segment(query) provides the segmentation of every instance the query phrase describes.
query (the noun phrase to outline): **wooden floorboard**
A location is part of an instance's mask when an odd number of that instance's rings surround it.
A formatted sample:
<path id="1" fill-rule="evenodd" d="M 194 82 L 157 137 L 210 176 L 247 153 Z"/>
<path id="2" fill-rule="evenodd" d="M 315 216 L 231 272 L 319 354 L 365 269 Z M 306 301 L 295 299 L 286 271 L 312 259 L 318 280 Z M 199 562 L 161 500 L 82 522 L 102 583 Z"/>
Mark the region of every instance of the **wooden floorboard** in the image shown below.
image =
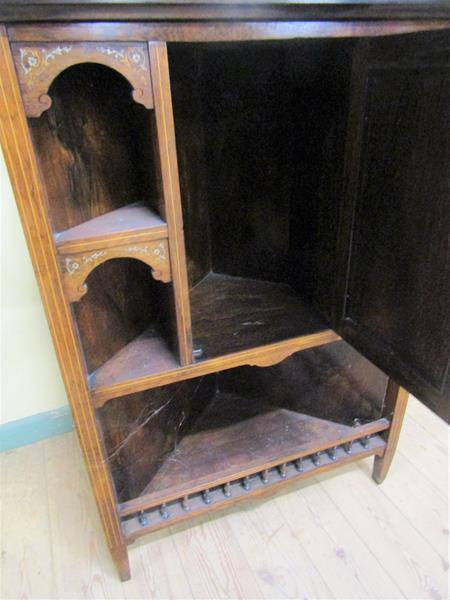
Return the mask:
<path id="1" fill-rule="evenodd" d="M 348 600 L 370 598 L 393 600 L 398 598 L 444 600 L 449 597 L 448 510 L 448 426 L 413 398 L 409 405 L 398 451 L 386 481 L 379 487 L 370 478 L 372 458 L 299 483 L 283 494 L 263 501 L 246 501 L 221 513 L 197 519 L 194 523 L 175 526 L 144 538 L 130 548 L 133 579 L 123 584 L 117 578 L 101 533 L 100 523 L 77 442 L 72 432 L 0 455 L 1 482 L 0 491 L 2 554 L 0 584 L 0 599 L 170 599 L 260 599 L 307 598 Z"/>

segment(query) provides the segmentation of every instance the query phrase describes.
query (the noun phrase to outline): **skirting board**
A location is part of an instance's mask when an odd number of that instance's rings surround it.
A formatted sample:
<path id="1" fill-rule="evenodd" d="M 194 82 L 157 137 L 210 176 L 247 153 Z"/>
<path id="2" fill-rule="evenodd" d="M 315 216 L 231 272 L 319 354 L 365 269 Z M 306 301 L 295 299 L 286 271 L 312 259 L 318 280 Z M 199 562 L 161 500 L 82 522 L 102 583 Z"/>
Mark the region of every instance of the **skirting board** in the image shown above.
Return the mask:
<path id="1" fill-rule="evenodd" d="M 61 408 L 41 413 L 13 421 L 7 422 L 0 425 L 0 452 L 2 452 L 26 445 L 57 435 L 71 431 L 74 427 L 72 417 L 68 405 Z"/>

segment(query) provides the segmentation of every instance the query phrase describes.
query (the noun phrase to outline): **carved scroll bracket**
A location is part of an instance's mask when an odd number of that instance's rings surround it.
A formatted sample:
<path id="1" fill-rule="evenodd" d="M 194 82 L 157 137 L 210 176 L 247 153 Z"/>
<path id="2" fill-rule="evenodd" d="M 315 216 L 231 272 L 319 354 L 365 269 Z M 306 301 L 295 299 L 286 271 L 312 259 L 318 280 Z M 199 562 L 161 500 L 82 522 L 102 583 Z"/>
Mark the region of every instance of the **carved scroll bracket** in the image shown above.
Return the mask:
<path id="1" fill-rule="evenodd" d="M 284 350 L 277 350 L 270 352 L 264 353 L 259 356 L 256 356 L 250 359 L 246 362 L 249 366 L 266 367 L 272 366 L 281 362 L 288 358 L 298 350 L 289 348 Z"/>
<path id="2" fill-rule="evenodd" d="M 107 66 L 117 71 L 127 79 L 133 88 L 132 96 L 134 100 L 149 109 L 153 107 L 153 96 L 148 55 L 146 45 L 141 43 L 131 45 L 126 43 L 89 43 L 80 42 L 59 44 L 43 43 L 38 46 L 32 45 L 12 44 L 12 49 L 26 113 L 28 117 L 38 117 L 51 106 L 52 101 L 47 92 L 55 78 L 64 70 L 77 64 L 86 63 L 95 63 Z"/>
<path id="3" fill-rule="evenodd" d="M 79 301 L 86 293 L 88 288 L 85 282 L 90 273 L 98 266 L 108 260 L 115 258 L 133 258 L 141 261 L 151 267 L 153 278 L 166 283 L 171 281 L 171 274 L 168 243 L 166 239 L 153 242 L 123 245 L 110 248 L 100 249 L 87 253 L 79 253 L 60 256 L 59 259 L 63 275 L 63 279 L 67 297 L 70 302 Z"/>

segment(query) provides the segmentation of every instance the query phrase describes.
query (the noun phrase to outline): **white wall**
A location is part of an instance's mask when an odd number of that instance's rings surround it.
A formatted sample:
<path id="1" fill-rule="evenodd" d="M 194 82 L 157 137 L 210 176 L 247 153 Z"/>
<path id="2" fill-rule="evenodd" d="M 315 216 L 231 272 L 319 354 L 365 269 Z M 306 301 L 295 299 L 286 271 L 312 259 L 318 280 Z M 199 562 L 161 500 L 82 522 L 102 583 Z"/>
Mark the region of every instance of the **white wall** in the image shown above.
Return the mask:
<path id="1" fill-rule="evenodd" d="M 1 252 L 1 368 L 0 424 L 60 407 L 66 404 L 67 400 L 50 335 L 15 203 L 3 156 L 0 150 L 0 214 L 1 228 L 0 232 Z"/>

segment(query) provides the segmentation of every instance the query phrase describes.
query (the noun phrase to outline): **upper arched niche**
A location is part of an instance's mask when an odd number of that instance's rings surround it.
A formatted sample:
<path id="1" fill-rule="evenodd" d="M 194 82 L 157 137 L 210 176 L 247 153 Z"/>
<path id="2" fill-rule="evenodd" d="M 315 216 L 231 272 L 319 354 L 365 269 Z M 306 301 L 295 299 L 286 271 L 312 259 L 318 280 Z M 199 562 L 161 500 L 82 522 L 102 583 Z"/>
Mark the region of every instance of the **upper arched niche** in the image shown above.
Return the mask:
<path id="1" fill-rule="evenodd" d="M 157 173 L 158 165 L 154 150 L 153 113 L 132 99 L 132 85 L 122 74 L 108 66 L 89 61 L 68 66 L 55 77 L 50 85 L 48 92 L 52 99 L 52 106 L 38 118 L 29 119 L 29 125 L 40 167 L 46 186 L 47 198 L 54 232 L 60 232 L 132 203 L 145 201 L 157 211 L 159 194 Z"/>
<path id="2" fill-rule="evenodd" d="M 58 44 L 45 43 L 38 45 L 31 45 L 13 44 L 13 54 L 23 99 L 26 115 L 30 117 L 38 117 L 51 106 L 52 101 L 48 91 L 53 81 L 65 70 L 75 65 L 85 63 L 94 63 L 106 66 L 120 73 L 131 85 L 133 99 L 147 108 L 153 108 L 153 97 L 147 48 L 145 44 L 111 43 L 70 43 Z"/>

